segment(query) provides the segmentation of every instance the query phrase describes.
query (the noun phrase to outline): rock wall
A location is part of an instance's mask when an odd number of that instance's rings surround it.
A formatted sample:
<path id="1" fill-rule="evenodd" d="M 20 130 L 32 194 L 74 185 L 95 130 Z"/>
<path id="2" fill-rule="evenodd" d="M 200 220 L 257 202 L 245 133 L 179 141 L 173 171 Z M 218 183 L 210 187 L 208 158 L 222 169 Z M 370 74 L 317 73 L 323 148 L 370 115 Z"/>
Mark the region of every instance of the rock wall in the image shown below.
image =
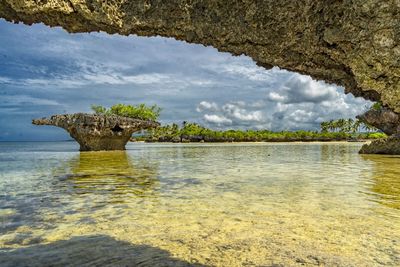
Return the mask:
<path id="1" fill-rule="evenodd" d="M 38 125 L 48 125 L 60 127 L 69 132 L 70 136 L 76 140 L 80 145 L 80 151 L 86 151 L 115 150 L 125 150 L 125 146 L 131 137 L 133 133 L 142 129 L 146 129 L 158 127 L 159 123 L 151 121 L 147 121 L 117 116 L 113 115 L 111 116 L 78 113 L 76 114 L 71 114 L 55 115 L 48 118 L 36 119 L 32 121 L 33 124 Z"/>
<path id="2" fill-rule="evenodd" d="M 160 35 L 190 42 L 213 46 L 222 51 L 226 51 L 236 55 L 244 54 L 250 56 L 261 66 L 268 68 L 275 66 L 309 75 L 315 78 L 345 86 L 347 92 L 373 100 L 381 100 L 383 104 L 400 114 L 400 0 L 344 0 L 340 1 L 324 0 L 226 0 L 222 1 L 204 0 L 179 0 L 175 1 L 155 0 L 0 0 L 0 17 L 10 21 L 29 24 L 41 22 L 51 26 L 61 26 L 69 32 L 82 32 L 101 31 L 126 35 L 135 34 L 146 36 Z"/>

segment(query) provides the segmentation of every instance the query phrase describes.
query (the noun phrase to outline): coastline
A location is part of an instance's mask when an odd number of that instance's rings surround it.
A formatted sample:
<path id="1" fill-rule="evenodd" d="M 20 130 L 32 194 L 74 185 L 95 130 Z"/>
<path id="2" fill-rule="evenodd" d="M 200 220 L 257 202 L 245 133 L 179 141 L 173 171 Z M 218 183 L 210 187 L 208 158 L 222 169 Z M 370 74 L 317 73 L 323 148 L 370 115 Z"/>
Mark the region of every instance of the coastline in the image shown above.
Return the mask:
<path id="1" fill-rule="evenodd" d="M 287 141 L 248 141 L 226 142 L 162 142 L 156 141 L 152 142 L 144 141 L 129 141 L 129 143 L 133 143 L 160 144 L 164 143 L 167 144 L 241 144 L 239 143 L 246 144 L 253 144 L 272 143 L 278 143 L 307 144 L 307 143 L 311 144 L 328 143 L 333 144 L 338 143 L 336 144 L 351 143 L 367 143 L 372 141 L 374 140 L 358 140 L 354 141 L 342 140 L 317 141 L 291 141 L 285 140 Z"/>

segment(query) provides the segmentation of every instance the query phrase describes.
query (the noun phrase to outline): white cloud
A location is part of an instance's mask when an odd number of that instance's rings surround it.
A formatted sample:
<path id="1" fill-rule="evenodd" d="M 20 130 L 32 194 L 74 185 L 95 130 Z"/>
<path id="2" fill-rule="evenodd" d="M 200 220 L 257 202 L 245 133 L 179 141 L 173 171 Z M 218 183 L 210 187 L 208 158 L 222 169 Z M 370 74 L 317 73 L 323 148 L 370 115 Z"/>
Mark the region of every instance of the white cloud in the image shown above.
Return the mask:
<path id="1" fill-rule="evenodd" d="M 168 75 L 158 74 L 139 74 L 141 75 L 129 76 L 123 77 L 123 80 L 130 83 L 141 84 L 150 84 L 161 83 L 166 82 L 171 80 L 171 79 Z"/>
<path id="2" fill-rule="evenodd" d="M 268 96 L 270 97 L 268 98 L 272 101 L 279 102 L 284 102 L 286 101 L 286 97 L 276 92 L 270 92 Z"/>
<path id="3" fill-rule="evenodd" d="M 228 125 L 232 124 L 232 120 L 229 119 L 221 115 L 211 114 L 212 115 L 206 114 L 204 116 L 204 120 L 207 122 L 214 124 L 221 125 Z"/>
<path id="4" fill-rule="evenodd" d="M 13 81 L 11 79 L 6 77 L 1 77 L 0 75 L 0 83 L 10 83 Z"/>
<path id="5" fill-rule="evenodd" d="M 88 83 L 97 84 L 102 84 L 119 85 L 127 83 L 122 78 L 115 75 L 105 74 L 99 73 L 97 74 L 84 74 L 80 77 L 76 77 L 81 80 L 82 84 L 90 84 Z"/>
<path id="6" fill-rule="evenodd" d="M 257 102 L 249 103 L 248 105 L 249 107 L 254 108 L 265 108 L 266 106 L 266 101 L 260 100 L 255 101 Z"/>
<path id="7" fill-rule="evenodd" d="M 259 103 L 256 103 L 258 105 L 249 104 L 243 101 L 233 101 L 225 104 L 219 109 L 218 105 L 214 102 L 201 101 L 197 108 L 198 112 L 208 112 L 204 115 L 203 118 L 205 123 L 211 126 L 228 126 L 236 128 L 243 126 L 243 127 L 260 128 L 268 123 L 264 120 L 264 116 L 262 110 L 253 110 L 254 106 L 258 106 Z M 208 113 L 213 110 L 213 114 Z"/>
<path id="8" fill-rule="evenodd" d="M 187 82 L 192 85 L 197 86 L 210 86 L 216 83 L 212 82 L 214 81 L 199 79 L 194 79 L 192 78 L 187 81 Z"/>
<path id="9" fill-rule="evenodd" d="M 12 79 L 4 77 L 0 77 L 0 83 L 6 83 L 18 86 L 35 86 L 45 88 L 81 88 L 97 84 L 98 85 L 102 84 L 107 85 L 123 85 L 136 84 L 140 85 L 151 84 L 164 84 L 167 82 L 173 82 L 169 76 L 160 74 L 143 74 L 131 76 L 126 76 L 116 73 L 88 73 L 80 72 L 68 75 L 60 75 L 45 79 L 44 78 Z"/>
<path id="10" fill-rule="evenodd" d="M 207 110 L 211 111 L 215 111 L 219 110 L 219 109 L 218 105 L 214 102 L 201 101 L 198 105 L 196 109 L 197 112 L 202 112 Z"/>
<path id="11" fill-rule="evenodd" d="M 266 71 L 265 70 L 264 68 L 257 66 L 254 62 L 250 62 L 253 64 L 239 64 L 235 63 L 227 64 L 221 66 L 221 71 L 227 73 L 234 75 L 239 75 L 250 80 L 255 81 L 265 81 L 269 79 L 270 75 L 270 73 Z"/>
<path id="12" fill-rule="evenodd" d="M 237 120 L 242 121 L 253 121 L 258 122 L 262 121 L 263 116 L 261 111 L 249 111 L 244 108 L 240 108 L 245 104 L 242 102 L 237 103 L 239 104 L 231 103 L 230 103 L 223 105 L 222 109 L 224 112 L 224 114 Z"/>
<path id="13" fill-rule="evenodd" d="M 310 121 L 311 118 L 312 120 L 314 113 L 311 111 L 309 111 L 298 109 L 293 112 L 289 114 L 288 114 L 287 118 L 292 121 L 296 122 L 300 122 L 305 123 Z"/>
<path id="14" fill-rule="evenodd" d="M 28 86 L 39 87 L 43 89 L 47 89 L 50 88 L 54 89 L 61 88 L 78 88 L 89 84 L 87 82 L 76 77 L 76 79 L 75 79 L 71 77 L 55 77 L 57 78 L 45 79 L 16 79 L 12 81 L 13 85 L 22 86 Z"/>
<path id="15" fill-rule="evenodd" d="M 311 77 L 303 75 L 297 74 L 292 74 L 292 77 L 279 88 L 279 89 L 269 93 L 267 98 L 271 101 L 285 103 L 303 103 L 307 102 L 316 103 L 320 103 L 323 101 L 327 101 L 332 100 L 338 97 L 337 87 L 335 86 L 329 85 L 321 81 L 314 81 Z"/>
<path id="16" fill-rule="evenodd" d="M 32 97 L 27 95 L 3 95 L 0 99 L 0 106 L 5 106 L 10 105 L 14 106 L 15 105 L 23 105 L 27 104 L 34 105 L 61 105 L 57 101 L 41 98 Z"/>

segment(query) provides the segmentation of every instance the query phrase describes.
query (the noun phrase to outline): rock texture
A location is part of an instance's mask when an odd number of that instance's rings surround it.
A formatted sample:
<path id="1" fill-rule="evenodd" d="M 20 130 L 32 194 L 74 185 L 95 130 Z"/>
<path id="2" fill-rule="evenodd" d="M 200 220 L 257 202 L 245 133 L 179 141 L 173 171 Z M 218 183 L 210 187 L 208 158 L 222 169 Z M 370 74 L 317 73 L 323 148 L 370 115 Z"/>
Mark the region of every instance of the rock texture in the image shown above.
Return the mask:
<path id="1" fill-rule="evenodd" d="M 381 100 L 383 104 L 396 112 L 400 113 L 400 0 L 383 1 L 379 0 L 344 0 L 340 1 L 322 0 L 266 0 L 262 1 L 250 0 L 227 0 L 223 1 L 201 0 L 183 0 L 175 1 L 153 0 L 0 0 L 0 17 L 10 21 L 29 24 L 42 22 L 51 26 L 61 26 L 69 32 L 81 32 L 104 31 L 111 34 L 116 33 L 125 35 L 134 34 L 145 36 L 159 36 L 171 37 L 188 42 L 214 46 L 221 51 L 229 52 L 235 55 L 245 54 L 251 57 L 261 66 L 268 68 L 276 66 L 344 86 L 347 92 L 372 100 Z"/>
<path id="2" fill-rule="evenodd" d="M 159 123 L 151 121 L 147 121 L 123 117 L 113 115 L 111 116 L 78 113 L 76 114 L 71 114 L 55 115 L 48 118 L 36 119 L 32 121 L 33 124 L 38 125 L 48 125 L 60 127 L 69 132 L 70 136 L 76 140 L 80 145 L 80 151 L 87 151 L 114 150 L 125 150 L 125 146 L 133 133 L 143 129 L 158 127 Z"/>
<path id="3" fill-rule="evenodd" d="M 389 109 L 384 107 L 375 110 L 374 109 L 370 110 L 363 114 L 356 117 L 364 122 L 373 126 L 381 130 L 389 136 L 389 138 L 372 141 L 370 144 L 366 144 L 361 148 L 360 153 L 363 154 L 400 154 L 400 116 Z"/>
<path id="4" fill-rule="evenodd" d="M 383 107 L 384 108 L 376 109 L 377 110 L 372 109 L 361 115 L 357 116 L 358 119 L 383 131 L 385 134 L 390 135 L 400 134 L 400 115 L 387 108 Z"/>
<path id="5" fill-rule="evenodd" d="M 386 139 L 381 139 L 375 140 L 368 144 L 363 145 L 359 153 L 364 154 L 383 154 L 396 155 L 400 155 L 400 137 L 393 136 Z"/>

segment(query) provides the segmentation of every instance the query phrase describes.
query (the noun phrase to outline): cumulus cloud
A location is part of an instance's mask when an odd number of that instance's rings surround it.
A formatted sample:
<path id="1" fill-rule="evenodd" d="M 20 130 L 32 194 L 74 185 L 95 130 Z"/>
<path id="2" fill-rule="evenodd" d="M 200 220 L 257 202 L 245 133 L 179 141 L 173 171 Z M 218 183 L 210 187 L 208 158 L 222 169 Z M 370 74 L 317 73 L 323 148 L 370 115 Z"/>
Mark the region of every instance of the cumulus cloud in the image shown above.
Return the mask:
<path id="1" fill-rule="evenodd" d="M 227 118 L 222 115 L 218 115 L 214 114 L 210 115 L 209 114 L 205 114 L 204 116 L 204 120 L 209 123 L 220 125 L 230 125 L 232 124 L 232 120 Z"/>
<path id="2" fill-rule="evenodd" d="M 249 111 L 244 108 L 245 104 L 244 102 L 239 102 L 237 103 L 228 103 L 224 105 L 223 105 L 222 109 L 226 115 L 235 119 L 239 121 L 251 121 L 260 122 L 262 119 L 262 115 L 261 111 Z"/>
<path id="3" fill-rule="evenodd" d="M 309 129 L 318 130 L 320 122 L 340 118 L 353 118 L 358 114 L 362 113 L 368 108 L 368 103 L 364 100 L 355 98 L 350 95 L 346 95 L 342 92 L 339 92 L 344 89 L 337 88 L 337 96 L 330 100 L 324 100 L 318 103 L 307 102 L 299 103 L 292 103 L 270 102 L 275 107 L 271 117 L 272 125 L 273 129 L 293 129 L 291 130 L 300 129 Z"/>
<path id="4" fill-rule="evenodd" d="M 196 109 L 197 112 L 208 111 L 217 111 L 219 109 L 217 104 L 214 102 L 201 101 L 198 105 Z"/>
<path id="5" fill-rule="evenodd" d="M 321 122 L 339 118 L 353 118 L 358 114 L 362 113 L 369 107 L 369 102 L 359 98 L 355 98 L 351 95 L 345 95 L 343 88 L 338 87 L 315 81 L 308 77 L 301 76 L 297 74 L 293 74 L 288 81 L 282 83 L 282 86 L 277 88 L 270 88 L 265 97 L 251 102 L 239 101 L 230 101 L 221 104 L 213 103 L 214 116 L 228 119 L 232 122 L 229 124 L 230 128 L 253 128 L 258 129 L 267 128 L 273 130 L 296 130 L 303 129 L 318 130 Z M 203 119 L 210 126 L 216 125 L 220 126 L 218 120 Z M 198 108 L 196 112 L 204 112 L 205 108 Z M 208 119 L 211 113 L 207 113 Z"/>
<path id="6" fill-rule="evenodd" d="M 304 103 L 308 102 L 313 103 L 320 103 L 323 101 L 327 101 L 332 100 L 338 97 L 337 87 L 335 86 L 329 85 L 323 82 L 319 82 L 310 78 L 312 77 L 297 74 L 293 74 L 292 77 L 279 88 L 279 91 L 273 91 L 268 94 L 268 99 L 272 101 L 284 103 Z"/>
<path id="7" fill-rule="evenodd" d="M 246 102 L 242 101 L 231 102 L 223 104 L 221 107 L 214 102 L 210 103 L 205 101 L 203 101 L 198 105 L 197 112 L 207 112 L 214 111 L 213 115 L 209 113 L 203 115 L 204 122 L 208 125 L 213 126 L 229 126 L 235 128 L 242 127 L 249 127 L 256 128 L 265 123 L 263 112 L 260 110 L 254 110 L 254 105 L 248 105 Z"/>

